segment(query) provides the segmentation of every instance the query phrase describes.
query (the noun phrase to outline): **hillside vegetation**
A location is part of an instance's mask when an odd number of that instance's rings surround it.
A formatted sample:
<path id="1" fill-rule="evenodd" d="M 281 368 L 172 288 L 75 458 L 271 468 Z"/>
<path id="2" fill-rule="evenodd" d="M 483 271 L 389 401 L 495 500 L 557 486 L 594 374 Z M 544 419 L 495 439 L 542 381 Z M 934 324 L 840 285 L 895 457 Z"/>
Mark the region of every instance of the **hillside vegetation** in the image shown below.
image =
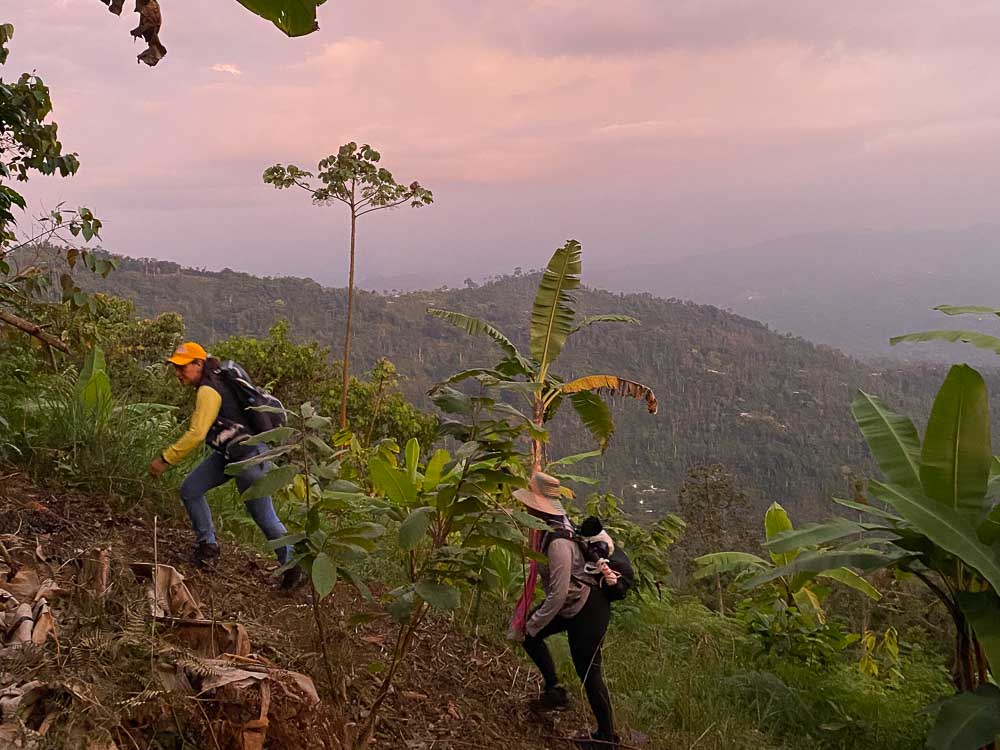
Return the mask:
<path id="1" fill-rule="evenodd" d="M 641 320 L 640 325 L 587 329 L 574 338 L 563 355 L 563 368 L 570 372 L 614 371 L 651 386 L 660 398 L 660 415 L 649 420 L 632 408 L 615 408 L 617 433 L 596 471 L 605 489 L 622 494 L 638 508 L 661 511 L 671 505 L 690 466 L 719 463 L 730 469 L 761 510 L 772 500 L 780 500 L 808 517 L 820 514 L 830 493 L 849 491 L 841 468 L 863 469 L 869 460 L 861 436 L 845 408 L 858 388 L 874 393 L 906 412 L 924 414 L 945 369 L 928 365 L 877 369 L 828 348 L 769 330 L 765 325 L 709 306 L 639 294 L 618 294 L 584 288 L 578 296 L 581 315 L 595 311 L 628 314 Z M 276 320 L 287 319 L 296 338 L 337 345 L 347 300 L 343 290 L 325 288 L 308 279 L 258 277 L 228 270 L 215 272 L 187 269 L 166 261 L 122 259 L 120 269 L 106 279 L 84 278 L 91 289 L 131 298 L 143 316 L 176 311 L 183 315 L 187 336 L 212 343 L 233 335 L 264 336 Z M 414 292 L 393 296 L 360 292 L 355 313 L 355 361 L 366 370 L 380 357 L 389 357 L 403 377 L 402 390 L 416 404 L 427 407 L 429 387 L 459 369 L 494 363 L 491 344 L 463 334 L 425 313 L 430 306 L 452 309 L 494 322 L 520 345 L 525 344 L 529 307 L 537 275 L 507 276 L 475 288 Z M 579 429 L 554 430 L 554 456 L 590 449 L 591 445 Z M 559 417 L 568 428 L 575 417 Z"/>

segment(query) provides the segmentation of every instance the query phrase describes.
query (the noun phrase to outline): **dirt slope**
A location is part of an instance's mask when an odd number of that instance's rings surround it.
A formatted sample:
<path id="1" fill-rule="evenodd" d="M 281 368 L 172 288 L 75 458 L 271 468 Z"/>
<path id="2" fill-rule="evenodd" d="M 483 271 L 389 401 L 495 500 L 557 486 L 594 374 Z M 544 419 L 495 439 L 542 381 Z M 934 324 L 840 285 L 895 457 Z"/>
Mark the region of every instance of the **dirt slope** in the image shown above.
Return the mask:
<path id="1" fill-rule="evenodd" d="M 126 514 L 114 512 L 104 500 L 61 488 L 42 487 L 0 466 L 0 536 L 19 565 L 34 565 L 70 592 L 55 600 L 51 608 L 60 627 L 58 638 L 0 664 L 0 689 L 35 679 L 53 681 L 66 676 L 80 664 L 69 657 L 93 646 L 97 625 L 126 632 L 127 604 L 116 609 L 106 602 L 97 614 L 79 603 L 71 574 L 96 547 L 110 547 L 114 570 L 128 571 L 127 563 L 144 562 L 171 565 L 186 577 L 187 585 L 211 620 L 240 622 L 247 628 L 253 654 L 276 668 L 311 675 L 321 700 L 320 706 L 272 719 L 264 748 L 337 747 L 329 737 L 360 714 L 357 708 L 372 697 L 395 637 L 391 623 L 380 617 L 356 626 L 339 626 L 353 616 L 378 614 L 349 588 L 340 586 L 323 604 L 338 685 L 328 686 L 305 587 L 292 594 L 279 593 L 269 575 L 272 559 L 227 543 L 215 571 L 201 571 L 187 561 L 192 534 L 177 518 L 155 520 L 150 512 L 137 508 Z M 375 747 L 413 750 L 453 748 L 556 749 L 574 747 L 563 738 L 587 724 L 582 697 L 577 693 L 575 709 L 550 719 L 530 716 L 523 705 L 538 689 L 535 675 L 510 648 L 458 634 L 447 620 L 430 621 L 418 638 L 411 663 L 397 679 L 377 733 Z M 198 747 L 225 749 L 225 739 L 214 730 L 230 719 L 212 714 L 211 701 L 167 700 L 151 686 L 150 665 L 160 642 L 142 648 L 106 649 L 77 680 L 89 684 L 90 695 L 108 694 L 93 701 L 107 709 L 90 711 L 81 725 L 106 727 L 116 744 L 87 747 L 192 747 L 167 743 L 164 736 L 202 732 Z M 147 709 L 162 698 L 158 714 Z M 259 702 L 243 718 L 253 719 Z M 61 716 L 53 721 L 65 728 L 67 721 Z"/>

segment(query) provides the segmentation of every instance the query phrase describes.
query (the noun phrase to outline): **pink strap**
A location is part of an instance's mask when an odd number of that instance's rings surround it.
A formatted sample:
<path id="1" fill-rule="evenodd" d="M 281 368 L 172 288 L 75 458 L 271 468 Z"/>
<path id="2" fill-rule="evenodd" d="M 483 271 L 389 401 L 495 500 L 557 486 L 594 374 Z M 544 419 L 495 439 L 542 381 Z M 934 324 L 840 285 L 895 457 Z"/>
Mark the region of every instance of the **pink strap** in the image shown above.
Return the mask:
<path id="1" fill-rule="evenodd" d="M 531 560 L 528 572 L 525 578 L 524 587 L 522 594 L 516 605 L 510 624 L 513 631 L 519 634 L 525 634 L 526 621 L 534 596 L 538 572 L 538 565 L 535 560 Z M 531 531 L 529 535 L 530 548 L 535 551 L 540 551 L 542 532 L 536 529 Z"/>

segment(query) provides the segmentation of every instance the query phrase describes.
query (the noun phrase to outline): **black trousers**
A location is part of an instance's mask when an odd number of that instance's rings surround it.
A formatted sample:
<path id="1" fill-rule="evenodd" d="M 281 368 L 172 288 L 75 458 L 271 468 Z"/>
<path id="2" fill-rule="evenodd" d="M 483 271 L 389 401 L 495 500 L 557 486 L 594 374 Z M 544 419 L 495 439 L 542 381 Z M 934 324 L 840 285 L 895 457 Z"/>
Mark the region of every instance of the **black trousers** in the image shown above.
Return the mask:
<path id="1" fill-rule="evenodd" d="M 550 636 L 565 631 L 575 669 L 583 684 L 593 713 L 597 721 L 599 734 L 610 739 L 614 733 L 613 715 L 610 696 L 602 675 L 602 644 L 610 620 L 610 602 L 600 590 L 592 589 L 584 606 L 578 614 L 572 618 L 556 617 L 535 636 L 526 636 L 523 645 L 526 652 L 542 673 L 546 688 L 555 687 L 558 682 L 555 666 L 545 640 Z"/>

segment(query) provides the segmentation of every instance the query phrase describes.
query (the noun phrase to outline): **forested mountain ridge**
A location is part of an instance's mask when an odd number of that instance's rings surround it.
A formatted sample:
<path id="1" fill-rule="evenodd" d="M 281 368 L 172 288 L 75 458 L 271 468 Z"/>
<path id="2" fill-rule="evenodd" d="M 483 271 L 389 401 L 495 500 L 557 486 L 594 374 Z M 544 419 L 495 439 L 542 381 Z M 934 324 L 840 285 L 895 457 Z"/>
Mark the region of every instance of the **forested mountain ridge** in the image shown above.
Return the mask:
<path id="1" fill-rule="evenodd" d="M 877 371 L 832 349 L 769 330 L 765 325 L 709 306 L 643 294 L 626 294 L 583 288 L 578 296 L 580 313 L 623 313 L 640 319 L 641 325 L 592 326 L 572 339 L 559 363 L 562 376 L 610 371 L 652 386 L 660 400 L 660 414 L 652 418 L 633 402 L 614 405 L 618 431 L 600 464 L 588 468 L 603 478 L 602 488 L 620 493 L 648 510 L 669 507 L 689 467 L 720 462 L 732 470 L 759 505 L 776 499 L 795 507 L 798 514 L 817 515 L 831 492 L 846 490 L 843 467 L 866 471 L 869 457 L 850 414 L 850 403 L 857 388 L 879 395 L 895 409 L 922 419 L 945 369 L 931 366 Z M 263 336 L 278 319 L 289 319 L 295 337 L 320 341 L 338 350 L 347 294 L 298 277 L 262 278 L 228 270 L 213 272 L 185 269 L 168 262 L 122 259 L 120 270 L 105 279 L 92 279 L 92 289 L 131 298 L 144 316 L 173 310 L 183 315 L 190 337 L 210 343 L 234 334 Z M 527 320 L 537 281 L 535 276 L 517 274 L 473 288 L 414 292 L 389 297 L 362 291 L 355 306 L 355 368 L 367 368 L 379 357 L 389 357 L 405 377 L 404 390 L 416 403 L 427 406 L 426 391 L 434 383 L 462 368 L 493 365 L 499 357 L 490 342 L 471 337 L 426 313 L 428 307 L 451 309 L 491 321 L 526 350 Z M 574 417 L 565 413 L 553 430 L 553 456 L 592 448 L 586 432 L 570 425 Z"/>

